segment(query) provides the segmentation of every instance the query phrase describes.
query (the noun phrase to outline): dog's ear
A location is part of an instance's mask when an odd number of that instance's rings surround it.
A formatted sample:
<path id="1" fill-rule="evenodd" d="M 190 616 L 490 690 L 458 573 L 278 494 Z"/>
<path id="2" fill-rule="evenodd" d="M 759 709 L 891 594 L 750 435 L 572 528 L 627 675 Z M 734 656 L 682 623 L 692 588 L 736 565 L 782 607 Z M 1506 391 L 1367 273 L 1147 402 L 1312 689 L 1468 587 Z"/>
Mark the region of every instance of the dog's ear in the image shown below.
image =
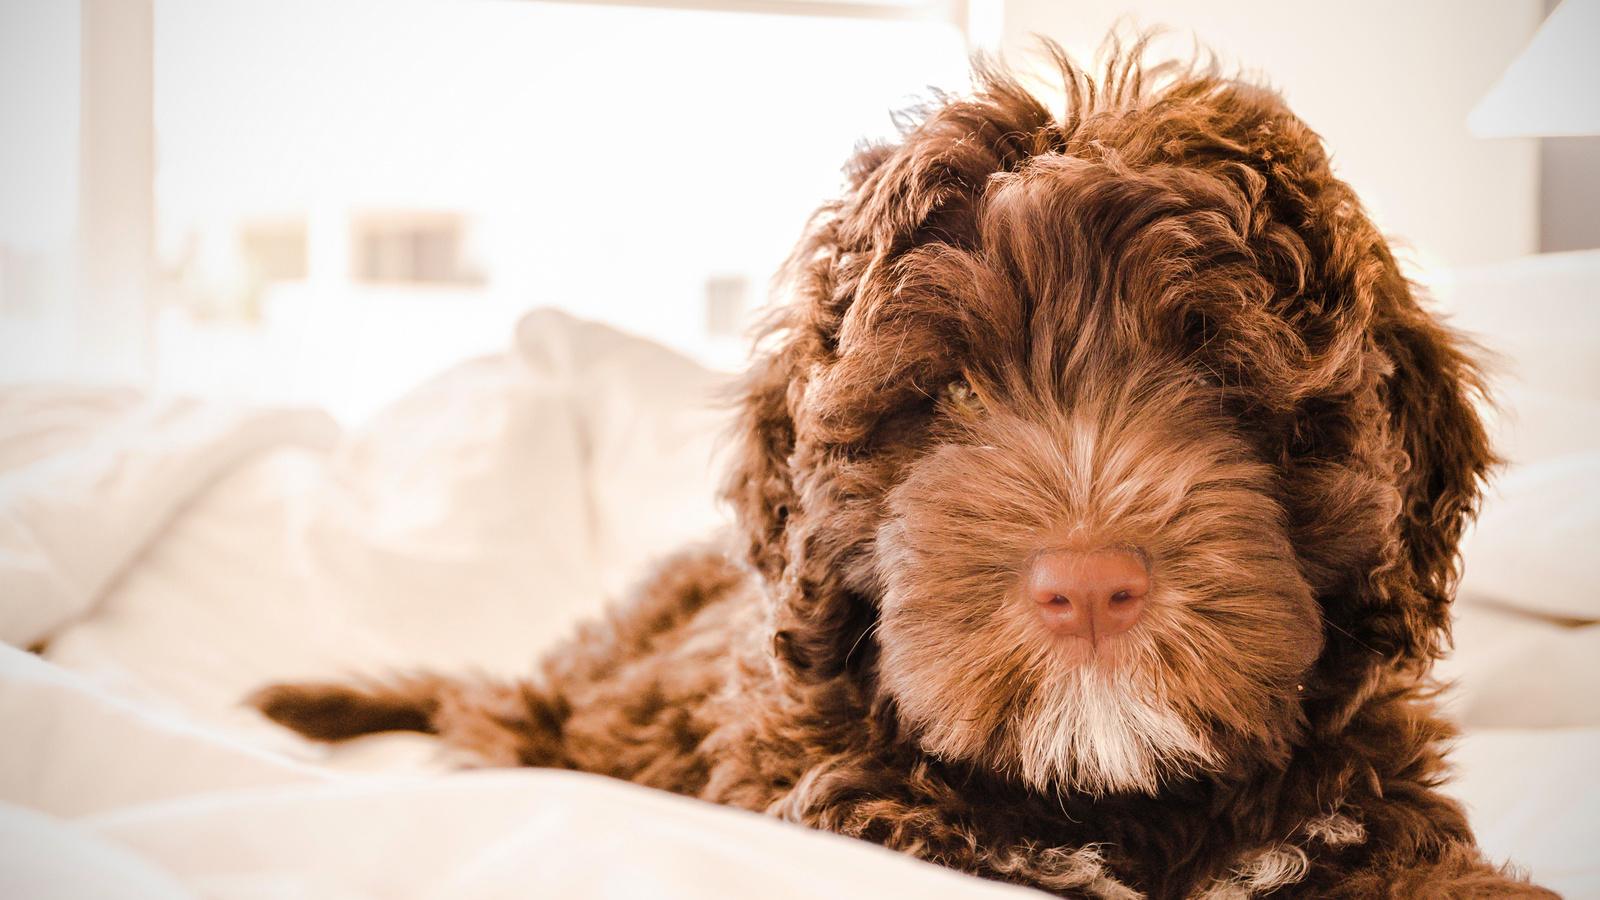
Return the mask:
<path id="1" fill-rule="evenodd" d="M 1379 242 L 1375 250 L 1378 276 L 1372 287 L 1377 299 L 1374 337 L 1391 370 L 1378 389 L 1388 413 L 1390 435 L 1395 447 L 1400 502 L 1397 563 L 1410 569 L 1415 596 L 1406 607 L 1398 649 L 1403 659 L 1422 664 L 1438 652 L 1449 631 L 1449 607 L 1458 573 L 1458 545 L 1464 529 L 1476 510 L 1484 479 L 1497 461 L 1475 402 L 1485 395 L 1483 376 L 1466 339 L 1443 326 L 1421 306 L 1386 246 Z"/>
<path id="2" fill-rule="evenodd" d="M 1448 642 L 1451 602 L 1458 573 L 1458 543 L 1476 508 L 1485 477 L 1496 461 L 1476 403 L 1484 396 L 1484 379 L 1469 342 L 1442 324 L 1418 300 L 1419 291 L 1403 276 L 1386 242 L 1351 202 L 1347 215 L 1329 214 L 1326 221 L 1333 222 L 1326 315 L 1340 321 L 1325 330 L 1343 329 L 1347 340 L 1359 343 L 1364 389 L 1354 397 L 1347 416 L 1324 426 L 1336 440 L 1318 452 L 1346 481 L 1330 480 L 1300 516 L 1316 552 L 1337 560 L 1340 542 L 1356 548 L 1364 542 L 1339 536 L 1372 536 L 1371 555 L 1350 556 L 1344 563 L 1364 568 L 1324 601 L 1329 621 L 1330 674 L 1351 679 L 1375 664 L 1424 669 Z"/>
<path id="3" fill-rule="evenodd" d="M 1486 472 L 1497 462 L 1474 401 L 1484 394 L 1484 382 L 1468 341 L 1445 327 L 1418 302 L 1417 291 L 1402 273 L 1387 242 L 1363 212 L 1352 191 L 1334 176 L 1320 139 L 1285 107 L 1276 93 L 1246 86 L 1232 86 L 1205 99 L 1211 122 L 1261 178 L 1255 195 L 1277 221 L 1290 224 L 1315 264 L 1286 266 L 1280 285 L 1286 296 L 1317 298 L 1296 314 L 1312 325 L 1303 334 L 1312 350 L 1330 359 L 1363 360 L 1373 367 L 1380 410 L 1371 410 L 1387 420 L 1377 439 L 1338 451 L 1384 456 L 1368 461 L 1372 471 L 1393 471 L 1398 507 L 1392 518 L 1393 537 L 1378 574 L 1364 581 L 1354 606 L 1330 611 L 1338 627 L 1381 658 L 1405 664 L 1425 664 L 1448 636 L 1450 599 L 1456 582 L 1458 541 L 1475 508 Z M 1373 423 L 1351 421 L 1340 431 L 1363 432 Z M 1293 259 L 1298 253 L 1271 253 L 1269 247 L 1262 259 Z M 1384 527 L 1376 522 L 1351 527 Z"/>
<path id="4" fill-rule="evenodd" d="M 873 658 L 871 643 L 862 639 L 875 621 L 875 609 L 845 585 L 845 568 L 838 556 L 848 549 L 818 537 L 818 532 L 840 528 L 821 460 L 815 435 L 801 435 L 810 376 L 829 353 L 821 347 L 816 325 L 803 321 L 812 307 L 802 302 L 785 310 L 788 321 L 777 331 L 778 344 L 758 359 L 744 383 L 734 437 L 736 457 L 723 496 L 734 506 L 747 547 L 747 558 L 763 578 L 774 654 L 793 676 L 810 683 L 832 678 L 851 668 L 851 653 L 860 651 L 859 662 Z"/>
<path id="5" fill-rule="evenodd" d="M 806 413 L 812 378 L 823 377 L 838 363 L 837 339 L 850 296 L 860 287 L 862 256 L 843 249 L 839 233 L 841 201 L 820 209 L 782 274 L 781 283 L 789 299 L 776 310 L 738 395 L 732 465 L 723 495 L 736 512 L 748 559 L 764 579 L 775 655 L 796 677 L 813 681 L 832 677 L 846 670 L 852 648 L 872 649 L 859 638 L 871 627 L 874 612 L 843 585 L 842 565 L 834 558 L 842 549 L 813 539 L 833 512 L 825 472 L 828 438 L 817 433 L 818 417 Z M 807 510 L 808 495 L 816 509 Z"/>

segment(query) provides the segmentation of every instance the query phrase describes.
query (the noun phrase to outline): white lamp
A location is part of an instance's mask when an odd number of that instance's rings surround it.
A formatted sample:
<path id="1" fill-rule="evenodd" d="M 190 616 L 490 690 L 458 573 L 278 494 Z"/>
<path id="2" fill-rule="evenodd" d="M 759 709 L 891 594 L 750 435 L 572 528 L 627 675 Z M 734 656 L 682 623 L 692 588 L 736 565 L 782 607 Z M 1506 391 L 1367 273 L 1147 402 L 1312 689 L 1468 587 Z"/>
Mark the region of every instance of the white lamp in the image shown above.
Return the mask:
<path id="1" fill-rule="evenodd" d="M 1523 51 L 1466 118 L 1469 131 L 1478 138 L 1593 135 L 1600 134 L 1600 0 L 1566 0 L 1551 13 Z"/>

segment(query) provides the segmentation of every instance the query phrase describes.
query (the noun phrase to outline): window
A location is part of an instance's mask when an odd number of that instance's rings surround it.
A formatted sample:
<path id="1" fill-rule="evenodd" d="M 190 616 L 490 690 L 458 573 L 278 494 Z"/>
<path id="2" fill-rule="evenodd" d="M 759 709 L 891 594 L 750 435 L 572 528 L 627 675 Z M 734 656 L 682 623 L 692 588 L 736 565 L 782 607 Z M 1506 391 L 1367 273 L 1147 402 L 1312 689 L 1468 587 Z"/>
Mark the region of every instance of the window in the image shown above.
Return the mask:
<path id="1" fill-rule="evenodd" d="M 354 278 L 364 282 L 413 285 L 478 284 L 484 280 L 464 258 L 465 224 L 463 216 L 447 213 L 386 213 L 357 216 L 353 226 Z"/>
<path id="2" fill-rule="evenodd" d="M 925 98 L 930 87 L 961 89 L 966 79 L 966 39 L 952 18 L 984 3 L 926 0 L 640 0 L 644 5 L 475 0 L 84 0 L 82 22 L 65 15 L 47 31 L 84 36 L 83 72 L 96 68 L 94 34 L 143 44 L 152 111 L 126 134 L 154 149 L 116 176 L 144 188 L 110 196 L 114 208 L 152 224 L 148 234 L 102 229 L 115 253 L 146 244 L 152 302 L 123 309 L 107 334 L 154 358 L 143 370 L 161 388 L 261 401 L 318 403 L 351 421 L 463 356 L 505 349 L 517 318 L 532 307 L 554 306 L 661 341 L 708 364 L 733 368 L 743 358 L 742 325 L 819 202 L 840 190 L 841 168 L 859 139 L 892 135 L 891 113 Z M 27 312 L 53 281 L 38 275 L 40 250 L 11 242 L 0 257 L 0 313 Z M 123 71 L 85 76 L 85 96 L 129 83 Z M 144 12 L 143 30 L 94 18 L 101 8 Z M 72 108 L 66 118 L 95 122 L 96 112 Z M 61 96 L 77 97 L 76 80 L 63 75 Z M 132 157 L 101 154 L 104 167 Z"/>

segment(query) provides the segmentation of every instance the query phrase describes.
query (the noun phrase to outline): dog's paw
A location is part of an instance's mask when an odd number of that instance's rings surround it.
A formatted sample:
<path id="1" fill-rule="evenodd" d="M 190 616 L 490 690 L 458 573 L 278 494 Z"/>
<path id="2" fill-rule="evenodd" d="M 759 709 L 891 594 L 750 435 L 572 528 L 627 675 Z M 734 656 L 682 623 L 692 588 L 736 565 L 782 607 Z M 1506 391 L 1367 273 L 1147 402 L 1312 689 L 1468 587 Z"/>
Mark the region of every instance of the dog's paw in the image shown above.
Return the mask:
<path id="1" fill-rule="evenodd" d="M 246 702 L 275 722 L 313 740 L 332 743 L 380 732 L 393 731 L 432 732 L 432 704 L 422 698 L 403 692 L 330 683 L 273 684 L 251 695 Z"/>

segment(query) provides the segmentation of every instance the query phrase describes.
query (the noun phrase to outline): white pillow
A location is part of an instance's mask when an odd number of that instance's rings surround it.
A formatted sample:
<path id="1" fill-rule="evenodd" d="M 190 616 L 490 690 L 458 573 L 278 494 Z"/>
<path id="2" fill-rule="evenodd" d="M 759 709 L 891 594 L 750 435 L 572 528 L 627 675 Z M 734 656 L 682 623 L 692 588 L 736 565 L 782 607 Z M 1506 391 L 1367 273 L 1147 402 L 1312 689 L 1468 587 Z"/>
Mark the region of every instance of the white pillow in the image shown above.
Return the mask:
<path id="1" fill-rule="evenodd" d="M 1442 697 L 1453 719 L 1466 728 L 1529 728 L 1600 727 L 1600 624 L 1572 627 L 1501 607 L 1469 603 L 1456 606 L 1453 632 L 1453 652 L 1435 666 L 1434 675 L 1449 687 Z"/>
<path id="2" fill-rule="evenodd" d="M 1496 395 L 1496 407 L 1487 410 L 1495 448 L 1500 455 L 1513 465 L 1528 465 L 1557 457 L 1600 449 L 1600 400 L 1574 393 L 1546 391 L 1510 385 L 1501 388 Z"/>
<path id="3" fill-rule="evenodd" d="M 1454 326 L 1474 334 L 1489 349 L 1502 355 L 1506 364 L 1499 380 L 1536 390 L 1573 394 L 1600 401 L 1600 250 L 1543 254 L 1440 273 L 1436 291 Z"/>
<path id="4" fill-rule="evenodd" d="M 1545 616 L 1584 621 L 1600 621 L 1600 567 L 1596 566 L 1596 548 L 1600 546 L 1600 450 L 1563 456 L 1512 469 L 1492 487 L 1476 524 L 1463 543 L 1463 568 L 1462 599 L 1486 601 Z"/>

